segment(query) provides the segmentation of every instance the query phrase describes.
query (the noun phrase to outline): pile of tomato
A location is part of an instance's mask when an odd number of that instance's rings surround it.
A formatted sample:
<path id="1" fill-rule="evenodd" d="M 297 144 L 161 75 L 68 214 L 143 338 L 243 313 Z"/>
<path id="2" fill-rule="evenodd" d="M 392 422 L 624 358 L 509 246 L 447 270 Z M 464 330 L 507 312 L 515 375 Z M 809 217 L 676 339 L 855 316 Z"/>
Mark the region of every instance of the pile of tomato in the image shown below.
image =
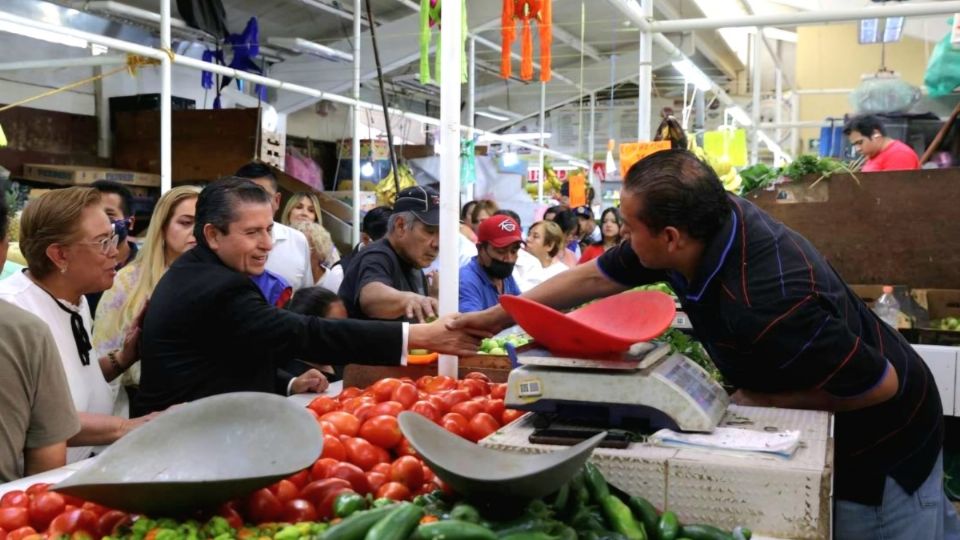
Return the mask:
<path id="1" fill-rule="evenodd" d="M 492 383 L 482 373 L 470 373 L 460 381 L 444 376 L 425 376 L 415 381 L 408 378 L 389 378 L 378 381 L 365 390 L 350 386 L 337 397 L 319 396 L 308 405 L 323 433 L 323 452 L 312 466 L 244 498 L 223 504 L 216 512 L 238 530 L 246 523 L 293 523 L 330 520 L 335 517 L 335 502 L 346 499 L 339 496 L 351 493 L 375 499 L 408 500 L 444 487 L 419 457 L 400 431 L 397 416 L 404 411 L 416 412 L 457 435 L 476 442 L 522 415 L 520 411 L 504 408 L 505 384 Z M 112 535 L 120 526 L 130 525 L 134 516 L 50 491 L 47 484 L 36 484 L 25 491 L 12 491 L 0 499 L 0 540 L 33 540 L 62 537 L 80 540 Z"/>

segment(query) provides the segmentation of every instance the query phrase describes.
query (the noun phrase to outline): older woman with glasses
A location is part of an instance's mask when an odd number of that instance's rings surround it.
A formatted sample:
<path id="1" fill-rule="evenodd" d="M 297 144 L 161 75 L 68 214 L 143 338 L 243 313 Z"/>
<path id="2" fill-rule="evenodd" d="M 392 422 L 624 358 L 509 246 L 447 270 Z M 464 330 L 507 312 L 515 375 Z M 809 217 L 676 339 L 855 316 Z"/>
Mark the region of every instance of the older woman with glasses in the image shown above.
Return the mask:
<path id="1" fill-rule="evenodd" d="M 47 323 L 54 337 L 81 426 L 80 432 L 68 441 L 67 462 L 74 462 L 89 457 L 96 447 L 112 443 L 150 418 L 146 417 L 132 420 L 112 415 L 114 398 L 109 383 L 124 372 L 137 358 L 140 324 L 129 325 L 121 350 L 112 350 L 101 357 L 93 350 L 90 339 L 91 318 L 84 294 L 110 289 L 116 274 L 118 237 L 102 206 L 100 193 L 93 188 L 73 187 L 48 192 L 28 205 L 21 218 L 21 248 L 28 264 L 26 271 L 0 282 L 0 298 L 34 314 Z"/>

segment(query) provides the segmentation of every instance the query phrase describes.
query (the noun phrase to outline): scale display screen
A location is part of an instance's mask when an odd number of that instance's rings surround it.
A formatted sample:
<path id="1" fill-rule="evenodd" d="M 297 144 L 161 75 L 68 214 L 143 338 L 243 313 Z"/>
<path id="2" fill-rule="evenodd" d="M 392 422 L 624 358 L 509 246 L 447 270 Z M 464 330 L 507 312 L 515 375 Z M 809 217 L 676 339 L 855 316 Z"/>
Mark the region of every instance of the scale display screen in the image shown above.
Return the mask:
<path id="1" fill-rule="evenodd" d="M 723 391 L 720 387 L 707 380 L 701 370 L 691 362 L 685 361 L 679 361 L 665 372 L 665 378 L 675 384 L 694 399 L 704 410 L 710 410 L 719 399 L 718 390 Z"/>

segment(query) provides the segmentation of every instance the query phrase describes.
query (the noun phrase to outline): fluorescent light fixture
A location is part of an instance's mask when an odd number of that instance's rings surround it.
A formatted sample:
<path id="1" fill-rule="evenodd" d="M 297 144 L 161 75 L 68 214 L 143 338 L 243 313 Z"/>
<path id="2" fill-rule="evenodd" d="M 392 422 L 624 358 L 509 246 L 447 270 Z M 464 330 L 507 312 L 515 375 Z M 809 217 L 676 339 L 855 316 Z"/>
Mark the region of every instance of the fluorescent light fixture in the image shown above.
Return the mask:
<path id="1" fill-rule="evenodd" d="M 109 53 L 109 48 L 105 46 L 99 44 L 90 44 L 91 52 L 92 56 L 98 56 Z"/>
<path id="2" fill-rule="evenodd" d="M 0 32 L 7 32 L 31 38 L 68 46 L 80 48 L 87 48 L 89 44 L 86 40 L 79 38 L 59 34 L 54 32 L 20 26 L 8 22 L 0 21 Z"/>
<path id="3" fill-rule="evenodd" d="M 478 116 L 486 117 L 487 118 L 498 121 L 506 121 L 511 119 L 506 116 L 498 114 L 483 110 L 476 110 L 475 113 Z"/>
<path id="4" fill-rule="evenodd" d="M 515 165 L 519 162 L 519 157 L 517 153 L 511 150 L 510 151 L 504 152 L 502 158 L 504 168 L 505 167 L 511 167 Z"/>
<path id="5" fill-rule="evenodd" d="M 275 47 L 303 54 L 309 54 L 333 61 L 353 62 L 353 55 L 333 48 L 322 45 L 306 39 L 301 38 L 267 37 L 267 43 Z"/>
<path id="6" fill-rule="evenodd" d="M 535 133 L 509 133 L 505 134 L 487 133 L 481 135 L 478 139 L 479 142 L 503 141 L 539 141 L 541 135 L 537 132 Z M 552 133 L 544 133 L 543 136 L 544 140 L 552 138 Z"/>
<path id="7" fill-rule="evenodd" d="M 734 106 L 726 109 L 725 113 L 730 116 L 733 120 L 743 126 L 749 126 L 753 124 L 752 119 L 748 116 L 746 112 L 742 107 L 738 106 Z"/>
<path id="8" fill-rule="evenodd" d="M 904 17 L 888 17 L 884 19 L 873 18 L 861 20 L 859 24 L 859 32 L 858 39 L 860 44 L 892 43 L 901 40 L 904 23 Z"/>
<path id="9" fill-rule="evenodd" d="M 375 171 L 372 162 L 366 161 L 361 167 L 360 172 L 362 177 L 368 178 L 373 176 Z"/>
<path id="10" fill-rule="evenodd" d="M 683 58 L 672 63 L 674 68 L 682 74 L 686 82 L 693 85 L 698 89 L 702 91 L 709 91 L 712 87 L 712 82 L 698 67 L 691 62 L 689 58 Z"/>
<path id="11" fill-rule="evenodd" d="M 872 44 L 878 42 L 879 30 L 879 19 L 875 18 L 871 19 L 864 19 L 859 22 L 859 44 Z"/>
<path id="12" fill-rule="evenodd" d="M 901 39 L 904 23 L 904 17 L 889 17 L 885 19 L 885 25 L 882 37 L 883 42 L 888 43 L 896 42 Z"/>

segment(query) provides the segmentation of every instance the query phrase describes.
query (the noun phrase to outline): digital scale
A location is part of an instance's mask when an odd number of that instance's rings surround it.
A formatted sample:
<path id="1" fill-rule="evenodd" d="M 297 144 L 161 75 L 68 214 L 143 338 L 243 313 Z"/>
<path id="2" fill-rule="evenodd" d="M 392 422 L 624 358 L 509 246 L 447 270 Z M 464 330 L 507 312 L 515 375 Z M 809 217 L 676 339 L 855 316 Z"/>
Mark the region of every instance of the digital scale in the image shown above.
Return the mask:
<path id="1" fill-rule="evenodd" d="M 730 401 L 726 391 L 701 367 L 681 354 L 670 354 L 668 344 L 639 343 L 619 359 L 596 360 L 555 356 L 545 349 L 530 349 L 519 352 L 510 346 L 507 351 L 516 367 L 509 375 L 505 403 L 507 407 L 540 413 L 561 421 L 582 422 L 598 426 L 617 427 L 640 424 L 648 426 L 651 431 L 662 428 L 693 432 L 712 432 L 721 420 Z"/>

